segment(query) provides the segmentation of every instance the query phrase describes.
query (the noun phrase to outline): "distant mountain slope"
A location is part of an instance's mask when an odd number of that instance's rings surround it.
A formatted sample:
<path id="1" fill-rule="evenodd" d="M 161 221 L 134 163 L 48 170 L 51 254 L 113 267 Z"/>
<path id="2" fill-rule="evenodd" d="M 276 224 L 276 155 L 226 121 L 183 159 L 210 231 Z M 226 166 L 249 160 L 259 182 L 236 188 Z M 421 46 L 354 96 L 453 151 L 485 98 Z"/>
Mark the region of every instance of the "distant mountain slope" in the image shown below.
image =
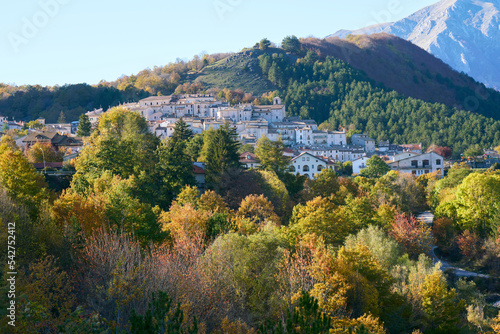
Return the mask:
<path id="1" fill-rule="evenodd" d="M 333 37 L 322 40 L 311 38 L 301 40 L 303 47 L 310 50 L 315 50 L 323 56 L 331 56 L 341 59 L 353 67 L 366 73 L 369 78 L 404 95 L 430 102 L 437 102 L 476 112 L 496 119 L 500 118 L 499 110 L 497 106 L 500 101 L 500 94 L 485 87 L 468 76 L 455 71 L 442 61 L 411 43 L 395 36 L 384 33 L 378 34 L 349 36 L 345 39 Z"/>
<path id="2" fill-rule="evenodd" d="M 468 74 L 478 81 L 482 82 L 488 86 L 500 90 L 500 0 L 444 0 L 433 5 L 429 6 L 398 22 L 378 25 L 352 31 L 342 30 L 328 37 L 338 37 L 343 38 L 350 34 L 356 35 L 386 32 L 408 40 L 441 59 L 455 69 Z"/>

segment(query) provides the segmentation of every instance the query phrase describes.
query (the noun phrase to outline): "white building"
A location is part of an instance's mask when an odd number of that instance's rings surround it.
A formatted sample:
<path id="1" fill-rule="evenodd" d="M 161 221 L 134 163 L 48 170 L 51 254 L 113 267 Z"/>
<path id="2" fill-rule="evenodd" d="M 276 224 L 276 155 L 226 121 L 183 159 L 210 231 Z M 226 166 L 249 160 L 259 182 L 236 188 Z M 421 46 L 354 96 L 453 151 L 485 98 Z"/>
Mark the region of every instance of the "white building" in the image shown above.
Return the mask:
<path id="1" fill-rule="evenodd" d="M 314 175 L 320 173 L 322 169 L 327 168 L 334 169 L 333 163 L 322 158 L 320 158 L 311 154 L 305 152 L 295 157 L 291 161 L 291 172 L 295 174 L 305 175 L 311 179 L 314 178 Z"/>
<path id="2" fill-rule="evenodd" d="M 353 174 L 357 174 L 359 175 L 361 171 L 367 167 L 366 162 L 368 161 L 369 157 L 365 156 L 362 157 L 352 161 L 353 170 Z"/>
<path id="3" fill-rule="evenodd" d="M 409 152 L 405 154 L 412 154 L 411 156 L 388 163 L 392 170 L 398 171 L 402 173 L 406 173 L 418 176 L 438 171 L 442 178 L 444 175 L 444 158 L 438 154 L 434 152 L 427 153 L 423 154 L 419 154 L 413 155 L 416 153 Z"/>

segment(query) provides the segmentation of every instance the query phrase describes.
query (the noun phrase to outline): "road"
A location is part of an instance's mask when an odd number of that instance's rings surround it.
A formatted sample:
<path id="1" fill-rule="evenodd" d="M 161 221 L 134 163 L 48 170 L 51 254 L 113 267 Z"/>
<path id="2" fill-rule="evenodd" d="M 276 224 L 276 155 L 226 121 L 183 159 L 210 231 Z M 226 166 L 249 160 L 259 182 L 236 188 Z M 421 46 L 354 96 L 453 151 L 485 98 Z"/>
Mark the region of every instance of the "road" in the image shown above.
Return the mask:
<path id="1" fill-rule="evenodd" d="M 435 253 L 437 246 L 433 246 L 432 251 L 432 256 L 435 263 L 441 262 L 441 271 L 450 271 L 457 276 L 462 277 L 478 277 L 489 278 L 489 275 L 482 274 L 469 271 L 453 266 L 447 262 L 439 259 Z M 424 222 L 428 224 L 432 224 L 434 217 L 433 212 L 427 211 L 422 213 L 417 216 L 419 219 L 424 220 Z"/>

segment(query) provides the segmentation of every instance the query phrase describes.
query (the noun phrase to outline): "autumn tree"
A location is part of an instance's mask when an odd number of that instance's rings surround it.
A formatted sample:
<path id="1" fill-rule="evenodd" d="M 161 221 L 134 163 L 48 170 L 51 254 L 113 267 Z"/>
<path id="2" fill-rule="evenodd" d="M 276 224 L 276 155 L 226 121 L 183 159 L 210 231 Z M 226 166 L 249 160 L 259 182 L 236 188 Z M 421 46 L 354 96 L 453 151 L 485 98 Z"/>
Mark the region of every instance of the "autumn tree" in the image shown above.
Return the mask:
<path id="1" fill-rule="evenodd" d="M 33 163 L 54 162 L 62 162 L 63 158 L 64 152 L 55 150 L 50 144 L 44 144 L 37 142 L 29 148 L 26 154 L 29 162 Z"/>
<path id="2" fill-rule="evenodd" d="M 58 122 L 59 124 L 63 124 L 66 123 L 66 119 L 65 115 L 63 111 L 61 111 L 59 115 Z"/>
<path id="3" fill-rule="evenodd" d="M 42 175 L 38 173 L 25 157 L 21 151 L 14 151 L 6 149 L 0 153 L 0 184 L 14 200 L 27 206 L 30 210 L 32 214 L 36 214 L 42 203 L 49 198 L 46 184 Z"/>
<path id="4" fill-rule="evenodd" d="M 236 213 L 238 227 L 244 232 L 245 231 L 251 232 L 263 227 L 267 223 L 271 223 L 278 224 L 280 220 L 276 214 L 272 205 L 263 195 L 258 196 L 254 195 L 249 195 L 241 203 L 240 207 Z"/>
<path id="5" fill-rule="evenodd" d="M 395 218 L 394 222 L 390 231 L 390 233 L 408 255 L 413 258 L 417 258 L 421 253 L 427 254 L 431 251 L 433 240 L 431 229 L 425 222 L 417 219 L 412 214 L 409 218 L 403 214 L 398 214 Z"/>

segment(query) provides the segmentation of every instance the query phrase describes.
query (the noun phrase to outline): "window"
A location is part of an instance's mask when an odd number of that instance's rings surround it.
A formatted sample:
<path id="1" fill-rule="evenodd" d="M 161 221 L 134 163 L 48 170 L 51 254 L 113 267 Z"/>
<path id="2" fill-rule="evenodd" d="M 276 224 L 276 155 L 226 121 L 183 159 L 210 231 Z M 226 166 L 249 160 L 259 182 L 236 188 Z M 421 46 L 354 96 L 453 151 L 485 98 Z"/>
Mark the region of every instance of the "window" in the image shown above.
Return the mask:
<path id="1" fill-rule="evenodd" d="M 425 172 L 423 173 L 428 174 L 429 172 L 429 170 L 425 170 Z"/>
<path id="2" fill-rule="evenodd" d="M 307 157 L 307 161 L 310 161 L 310 159 L 311 158 Z"/>
<path id="3" fill-rule="evenodd" d="M 317 171 L 321 171 L 324 167 L 322 165 L 318 165 L 317 170 Z"/>
<path id="4" fill-rule="evenodd" d="M 412 174 L 415 175 L 416 175 L 416 170 L 412 170 Z"/>
<path id="5" fill-rule="evenodd" d="M 441 159 L 437 159 L 436 161 L 436 165 L 441 165 Z"/>
<path id="6" fill-rule="evenodd" d="M 293 167 L 292 165 L 290 169 L 292 173 L 296 171 L 296 170 L 294 166 Z"/>
<path id="7" fill-rule="evenodd" d="M 309 171 L 309 166 L 305 165 L 303 168 L 304 173 L 305 172 Z"/>
<path id="8" fill-rule="evenodd" d="M 428 160 L 423 160 L 423 167 L 427 167 L 430 166 L 430 161 Z"/>
<path id="9" fill-rule="evenodd" d="M 416 160 L 412 160 L 411 162 L 411 166 L 414 167 L 418 167 L 418 161 Z"/>
<path id="10" fill-rule="evenodd" d="M 305 161 L 305 157 L 302 157 L 302 161 Z"/>

